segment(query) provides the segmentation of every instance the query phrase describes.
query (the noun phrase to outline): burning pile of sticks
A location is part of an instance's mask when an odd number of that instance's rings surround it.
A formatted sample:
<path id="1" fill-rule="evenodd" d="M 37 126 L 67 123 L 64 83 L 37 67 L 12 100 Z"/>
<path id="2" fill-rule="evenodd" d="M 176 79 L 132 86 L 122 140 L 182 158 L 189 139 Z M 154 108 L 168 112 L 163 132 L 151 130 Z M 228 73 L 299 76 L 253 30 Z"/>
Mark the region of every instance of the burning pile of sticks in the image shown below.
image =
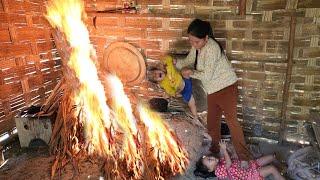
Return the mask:
<path id="1" fill-rule="evenodd" d="M 121 81 L 114 75 L 108 75 L 99 76 L 94 48 L 90 43 L 88 30 L 82 20 L 86 16 L 83 10 L 83 3 L 78 0 L 56 0 L 48 2 L 46 18 L 55 29 L 54 36 L 55 42 L 63 62 L 63 71 L 64 77 L 54 90 L 42 109 L 45 114 L 54 111 L 58 111 L 50 142 L 50 151 L 57 156 L 52 166 L 51 174 L 53 178 L 57 171 L 63 169 L 70 161 L 78 174 L 78 162 L 89 157 L 104 159 L 104 171 L 107 179 L 158 179 L 184 172 L 188 163 L 188 155 L 178 138 L 163 121 L 160 116 L 141 103 L 137 105 L 137 110 L 133 109 L 129 99 L 125 93 Z M 110 93 L 110 97 L 105 95 Z"/>

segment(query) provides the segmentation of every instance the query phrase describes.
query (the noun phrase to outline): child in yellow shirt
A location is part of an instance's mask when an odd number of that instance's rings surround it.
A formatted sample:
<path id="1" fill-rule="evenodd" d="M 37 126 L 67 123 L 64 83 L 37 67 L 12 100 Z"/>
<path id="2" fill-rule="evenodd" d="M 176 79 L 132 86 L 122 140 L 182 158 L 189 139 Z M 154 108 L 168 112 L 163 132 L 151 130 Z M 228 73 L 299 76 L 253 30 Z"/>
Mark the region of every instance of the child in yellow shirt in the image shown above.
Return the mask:
<path id="1" fill-rule="evenodd" d="M 194 118 L 197 118 L 197 110 L 194 97 L 193 98 L 192 91 L 192 82 L 190 78 L 187 79 L 182 77 L 180 73 L 174 66 L 173 62 L 173 58 L 170 56 L 166 56 L 163 60 L 164 68 L 156 68 L 149 70 L 150 74 L 149 78 L 152 82 L 159 83 L 161 88 L 163 88 L 167 94 L 174 97 L 180 94 L 182 95 L 184 102 L 186 102 Z"/>

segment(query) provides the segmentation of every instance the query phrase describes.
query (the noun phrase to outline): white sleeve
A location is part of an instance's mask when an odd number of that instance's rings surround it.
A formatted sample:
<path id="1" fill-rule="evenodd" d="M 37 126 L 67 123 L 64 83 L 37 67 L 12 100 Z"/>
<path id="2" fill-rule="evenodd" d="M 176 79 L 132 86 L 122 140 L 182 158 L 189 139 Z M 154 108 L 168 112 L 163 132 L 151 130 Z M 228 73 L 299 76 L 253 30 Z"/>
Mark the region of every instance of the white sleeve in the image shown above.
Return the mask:
<path id="1" fill-rule="evenodd" d="M 176 68 L 180 70 L 184 67 L 191 65 L 193 62 L 194 64 L 195 58 L 195 53 L 196 55 L 195 51 L 196 52 L 194 48 L 192 48 L 186 58 L 182 59 L 177 59 L 177 62 L 175 66 L 178 67 Z"/>

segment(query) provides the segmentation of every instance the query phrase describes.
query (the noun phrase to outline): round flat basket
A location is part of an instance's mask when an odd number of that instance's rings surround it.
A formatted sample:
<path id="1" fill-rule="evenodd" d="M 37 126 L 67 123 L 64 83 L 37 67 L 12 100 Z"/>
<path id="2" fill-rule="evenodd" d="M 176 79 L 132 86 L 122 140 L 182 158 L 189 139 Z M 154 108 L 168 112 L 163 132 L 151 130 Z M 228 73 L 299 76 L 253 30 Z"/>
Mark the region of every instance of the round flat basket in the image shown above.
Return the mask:
<path id="1" fill-rule="evenodd" d="M 135 47 L 130 44 L 123 42 L 114 42 L 109 45 L 104 51 L 103 61 L 102 64 L 102 68 L 118 76 L 124 84 L 132 85 L 136 85 L 142 81 L 145 77 L 146 71 L 146 67 L 144 59 L 141 53 Z"/>

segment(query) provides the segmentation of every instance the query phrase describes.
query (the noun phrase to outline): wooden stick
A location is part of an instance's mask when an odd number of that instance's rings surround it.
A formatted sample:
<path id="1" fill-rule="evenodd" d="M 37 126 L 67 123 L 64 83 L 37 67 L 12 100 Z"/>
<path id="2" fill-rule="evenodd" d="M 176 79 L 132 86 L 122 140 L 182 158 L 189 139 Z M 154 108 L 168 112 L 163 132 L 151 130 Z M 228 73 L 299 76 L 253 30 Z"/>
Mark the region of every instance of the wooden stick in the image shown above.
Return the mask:
<path id="1" fill-rule="evenodd" d="M 239 15 L 244 16 L 246 13 L 246 0 L 240 0 L 239 3 Z"/>
<path id="2" fill-rule="evenodd" d="M 60 94 L 60 90 L 62 86 L 63 82 L 63 80 L 61 80 L 55 87 L 54 89 L 48 98 L 43 105 L 42 104 L 41 110 L 46 113 L 47 111 L 53 103 L 51 102 L 55 102 L 52 100 L 56 99 L 57 96 L 61 96 L 58 94 Z"/>
<path id="3" fill-rule="evenodd" d="M 287 106 L 288 104 L 289 95 L 289 91 L 291 80 L 293 61 L 294 43 L 296 24 L 296 17 L 292 14 L 290 22 L 290 34 L 289 39 L 288 58 L 286 76 L 282 98 L 283 96 L 282 103 L 281 116 L 280 131 L 280 135 L 279 139 L 280 143 L 283 143 L 284 139 L 285 126 Z"/>

